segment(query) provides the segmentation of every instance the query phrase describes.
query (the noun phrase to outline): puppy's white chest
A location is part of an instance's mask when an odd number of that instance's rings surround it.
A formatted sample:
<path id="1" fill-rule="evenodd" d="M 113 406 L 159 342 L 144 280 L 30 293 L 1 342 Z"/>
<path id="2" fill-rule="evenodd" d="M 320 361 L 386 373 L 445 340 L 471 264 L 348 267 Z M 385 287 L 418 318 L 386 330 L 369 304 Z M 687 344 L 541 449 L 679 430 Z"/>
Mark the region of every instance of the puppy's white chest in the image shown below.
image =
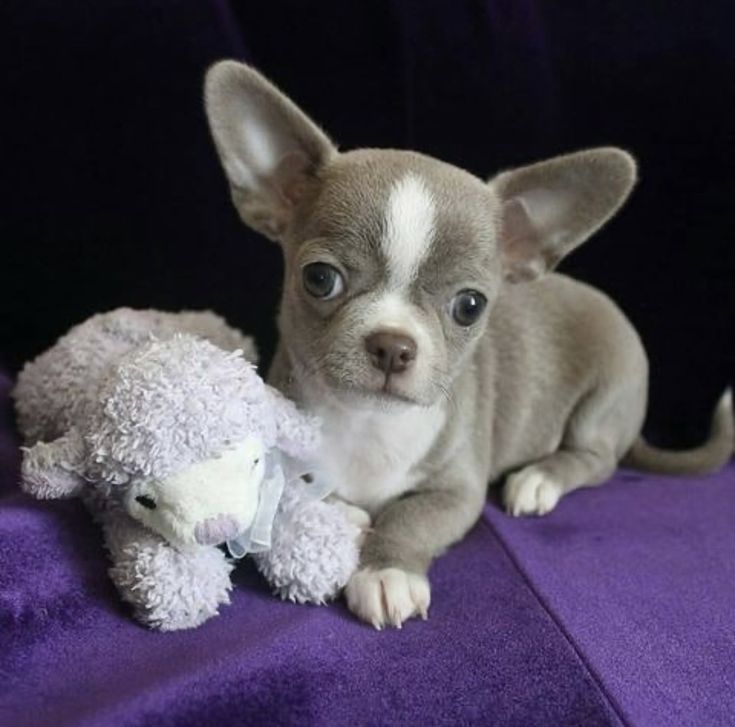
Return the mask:
<path id="1" fill-rule="evenodd" d="M 323 421 L 323 441 L 319 456 L 319 467 L 335 488 L 335 495 L 374 514 L 384 503 L 411 488 L 415 483 L 410 471 L 428 452 L 444 422 L 445 415 L 443 409 L 439 407 L 387 411 L 364 409 L 353 410 L 320 405 L 317 410 Z"/>

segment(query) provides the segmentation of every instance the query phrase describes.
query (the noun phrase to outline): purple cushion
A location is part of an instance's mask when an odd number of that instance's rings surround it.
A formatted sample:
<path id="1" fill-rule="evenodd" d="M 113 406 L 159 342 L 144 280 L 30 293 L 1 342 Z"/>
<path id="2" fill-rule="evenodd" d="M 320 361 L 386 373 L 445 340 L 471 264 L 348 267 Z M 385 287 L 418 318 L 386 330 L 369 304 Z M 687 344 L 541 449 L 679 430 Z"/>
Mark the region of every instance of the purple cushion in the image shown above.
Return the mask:
<path id="1" fill-rule="evenodd" d="M 548 519 L 511 521 L 491 505 L 470 535 L 436 564 L 432 572 L 433 602 L 429 622 L 410 622 L 400 631 L 377 632 L 354 621 L 341 604 L 326 608 L 297 606 L 276 601 L 250 566 L 239 568 L 233 600 L 218 617 L 195 631 L 164 634 L 148 631 L 133 622 L 108 579 L 100 535 L 79 502 L 34 502 L 17 491 L 17 449 L 4 396 L 0 440 L 0 556 L 0 721 L 9 724 L 103 724 L 113 722 L 171 724 L 348 724 L 515 724 L 726 723 L 735 711 L 735 697 L 724 688 L 735 680 L 732 652 L 733 616 L 733 470 L 705 482 L 677 482 L 620 475 L 613 483 L 569 497 Z M 0 379 L 0 394 L 9 390 L 8 378 Z"/>
<path id="2" fill-rule="evenodd" d="M 563 501 L 549 517 L 536 520 L 512 520 L 493 508 L 486 508 L 486 520 L 499 536 L 542 604 L 546 607 L 597 679 L 619 715 L 628 723 L 650 725 L 735 723 L 735 462 L 716 476 L 687 479 L 646 476 L 624 471 L 602 487 L 582 491 Z"/>

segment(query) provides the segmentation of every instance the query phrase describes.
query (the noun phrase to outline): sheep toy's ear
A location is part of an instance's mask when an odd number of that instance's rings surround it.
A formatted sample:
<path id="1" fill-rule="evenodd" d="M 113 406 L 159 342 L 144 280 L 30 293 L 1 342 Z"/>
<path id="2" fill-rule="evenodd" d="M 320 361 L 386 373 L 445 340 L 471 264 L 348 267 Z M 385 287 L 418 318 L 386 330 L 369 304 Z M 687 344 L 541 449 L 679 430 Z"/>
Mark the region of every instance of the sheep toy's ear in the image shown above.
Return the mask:
<path id="1" fill-rule="evenodd" d="M 276 445 L 288 455 L 298 459 L 305 459 L 317 448 L 320 436 L 320 425 L 317 417 L 300 412 L 295 404 L 270 386 L 270 405 L 272 406 L 277 429 L 276 438 Z"/>
<path id="2" fill-rule="evenodd" d="M 21 487 L 27 493 L 39 499 L 70 498 L 79 495 L 85 483 L 81 474 L 83 462 L 83 445 L 81 437 L 76 430 L 72 430 L 65 435 L 49 443 L 40 442 L 29 448 L 23 448 L 23 458 L 21 468 Z"/>

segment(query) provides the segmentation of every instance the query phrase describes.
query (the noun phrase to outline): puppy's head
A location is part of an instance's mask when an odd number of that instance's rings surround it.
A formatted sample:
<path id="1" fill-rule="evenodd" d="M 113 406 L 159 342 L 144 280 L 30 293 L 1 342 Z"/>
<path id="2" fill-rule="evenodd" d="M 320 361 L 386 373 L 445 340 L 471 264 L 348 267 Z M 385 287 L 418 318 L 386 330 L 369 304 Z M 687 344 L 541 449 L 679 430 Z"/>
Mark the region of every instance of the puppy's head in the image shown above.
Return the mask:
<path id="1" fill-rule="evenodd" d="M 231 187 L 233 202 L 245 223 L 282 245 L 287 269 L 279 323 L 284 343 L 297 371 L 343 396 L 430 405 L 447 391 L 482 333 L 503 286 L 540 277 L 602 225 L 621 205 L 635 182 L 635 163 L 627 153 L 611 147 L 584 151 L 499 174 L 488 183 L 446 163 L 413 152 L 369 149 L 340 153 L 324 133 L 285 96 L 252 68 L 227 60 L 212 67 L 207 75 L 205 97 L 212 134 Z"/>

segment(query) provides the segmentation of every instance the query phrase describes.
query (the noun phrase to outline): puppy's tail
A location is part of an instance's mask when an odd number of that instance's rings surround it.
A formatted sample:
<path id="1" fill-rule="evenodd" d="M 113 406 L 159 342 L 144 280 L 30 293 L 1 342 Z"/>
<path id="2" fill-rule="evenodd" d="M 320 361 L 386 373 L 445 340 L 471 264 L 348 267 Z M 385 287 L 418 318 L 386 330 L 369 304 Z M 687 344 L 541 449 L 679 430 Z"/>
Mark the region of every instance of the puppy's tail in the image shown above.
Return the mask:
<path id="1" fill-rule="evenodd" d="M 675 475 L 704 474 L 717 471 L 728 462 L 735 448 L 735 417 L 733 413 L 733 396 L 732 391 L 729 387 L 719 400 L 712 417 L 710 435 L 705 443 L 698 447 L 686 450 L 676 451 L 661 449 L 648 444 L 641 435 L 634 443 L 622 462 L 624 466 L 628 466 L 641 471 Z"/>

